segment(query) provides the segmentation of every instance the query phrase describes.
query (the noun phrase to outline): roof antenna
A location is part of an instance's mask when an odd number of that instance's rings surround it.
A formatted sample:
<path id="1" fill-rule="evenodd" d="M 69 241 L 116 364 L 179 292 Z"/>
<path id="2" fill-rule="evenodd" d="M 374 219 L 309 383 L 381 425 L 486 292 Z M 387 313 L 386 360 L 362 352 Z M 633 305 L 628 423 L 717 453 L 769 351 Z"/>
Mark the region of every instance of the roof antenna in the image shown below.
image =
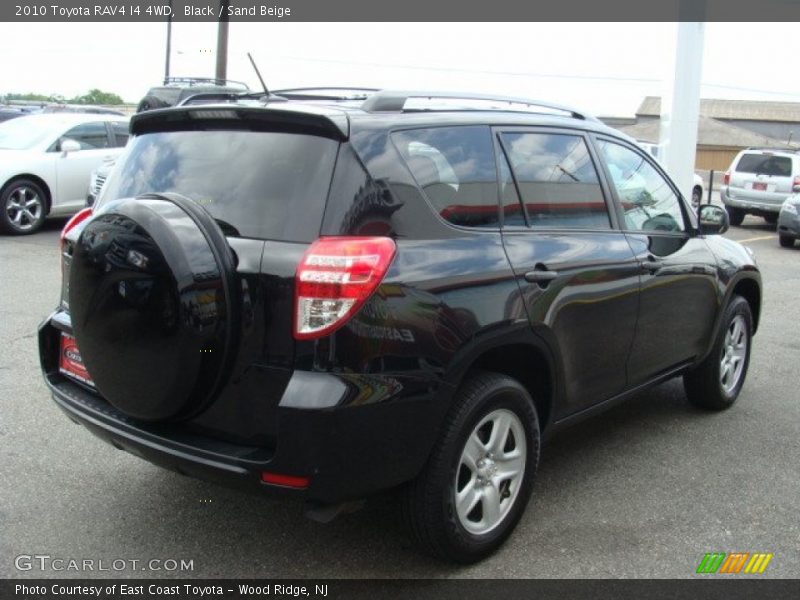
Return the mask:
<path id="1" fill-rule="evenodd" d="M 270 93 L 251 54 L 249 51 L 247 55 L 256 74 L 262 86 L 266 96 L 269 99 Z"/>

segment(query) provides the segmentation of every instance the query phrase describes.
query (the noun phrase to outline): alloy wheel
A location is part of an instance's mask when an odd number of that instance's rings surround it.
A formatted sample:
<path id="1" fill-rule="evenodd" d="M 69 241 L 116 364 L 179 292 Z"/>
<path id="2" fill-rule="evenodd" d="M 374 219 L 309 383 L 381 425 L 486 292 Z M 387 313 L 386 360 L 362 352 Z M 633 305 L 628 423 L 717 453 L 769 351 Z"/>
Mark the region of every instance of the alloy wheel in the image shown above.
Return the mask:
<path id="1" fill-rule="evenodd" d="M 31 188 L 26 186 L 21 186 L 12 190 L 8 196 L 5 208 L 8 218 L 9 223 L 16 229 L 20 231 L 27 231 L 35 227 L 41 219 L 44 208 L 42 200 L 39 194 Z"/>
<path id="2" fill-rule="evenodd" d="M 747 323 L 742 315 L 736 315 L 732 320 L 727 329 L 724 340 L 720 362 L 720 384 L 726 394 L 731 394 L 739 383 L 743 374 L 748 348 Z"/>
<path id="3" fill-rule="evenodd" d="M 456 513 L 460 524 L 469 532 L 475 535 L 483 535 L 495 529 L 504 519 L 514 504 L 522 484 L 525 472 L 527 448 L 524 426 L 516 414 L 508 409 L 497 409 L 485 416 L 473 430 L 467 439 L 459 461 L 454 489 Z"/>

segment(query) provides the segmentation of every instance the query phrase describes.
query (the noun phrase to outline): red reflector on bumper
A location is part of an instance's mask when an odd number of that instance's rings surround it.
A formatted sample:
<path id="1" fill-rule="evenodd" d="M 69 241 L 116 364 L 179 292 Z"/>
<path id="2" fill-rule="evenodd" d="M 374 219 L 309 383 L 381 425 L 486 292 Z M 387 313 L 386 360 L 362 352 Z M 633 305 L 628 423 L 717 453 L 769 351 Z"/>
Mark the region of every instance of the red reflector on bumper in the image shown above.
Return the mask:
<path id="1" fill-rule="evenodd" d="M 299 489 L 303 489 L 307 488 L 310 482 L 310 478 L 306 477 L 296 476 L 266 472 L 262 472 L 261 478 L 263 482 L 274 485 L 277 485 Z"/>

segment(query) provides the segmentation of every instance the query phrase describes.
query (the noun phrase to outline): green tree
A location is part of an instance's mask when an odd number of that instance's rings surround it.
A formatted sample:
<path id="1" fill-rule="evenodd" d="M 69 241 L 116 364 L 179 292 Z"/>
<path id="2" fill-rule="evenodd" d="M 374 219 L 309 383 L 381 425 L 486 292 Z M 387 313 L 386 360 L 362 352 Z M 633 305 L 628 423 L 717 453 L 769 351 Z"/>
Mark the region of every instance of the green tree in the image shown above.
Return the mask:
<path id="1" fill-rule="evenodd" d="M 119 105 L 124 103 L 123 99 L 115 93 L 107 92 L 94 88 L 85 94 L 66 99 L 63 95 L 55 94 L 50 95 L 33 93 L 8 93 L 3 96 L 5 102 L 16 100 L 22 101 L 45 102 L 100 105 Z"/>
<path id="2" fill-rule="evenodd" d="M 113 105 L 123 104 L 123 100 L 119 95 L 109 92 L 105 92 L 99 89 L 95 88 L 90 90 L 87 94 L 75 97 L 69 100 L 70 103 L 79 104 Z"/>

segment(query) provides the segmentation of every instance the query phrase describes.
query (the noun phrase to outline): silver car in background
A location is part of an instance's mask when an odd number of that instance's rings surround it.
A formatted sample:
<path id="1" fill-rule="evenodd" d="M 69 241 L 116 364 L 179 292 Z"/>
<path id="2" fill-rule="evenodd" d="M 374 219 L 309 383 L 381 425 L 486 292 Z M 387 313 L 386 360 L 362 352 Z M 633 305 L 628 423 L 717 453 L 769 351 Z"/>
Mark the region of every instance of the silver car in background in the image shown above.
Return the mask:
<path id="1" fill-rule="evenodd" d="M 784 201 L 791 195 L 794 187 L 800 184 L 800 153 L 792 149 L 768 148 L 748 148 L 737 155 L 724 176 L 720 194 L 722 201 L 725 205 L 732 225 L 740 225 L 747 214 L 762 216 L 770 225 L 776 223 Z"/>
<path id="2" fill-rule="evenodd" d="M 792 195 L 787 198 L 783 203 L 780 210 L 777 229 L 778 233 L 780 246 L 790 248 L 794 246 L 796 240 L 800 238 L 800 186 L 794 186 Z"/>
<path id="3" fill-rule="evenodd" d="M 116 162 L 116 157 L 103 162 L 100 166 L 93 170 L 90 176 L 89 187 L 86 204 L 89 207 L 93 206 L 96 201 L 99 197 L 105 183 Z"/>

